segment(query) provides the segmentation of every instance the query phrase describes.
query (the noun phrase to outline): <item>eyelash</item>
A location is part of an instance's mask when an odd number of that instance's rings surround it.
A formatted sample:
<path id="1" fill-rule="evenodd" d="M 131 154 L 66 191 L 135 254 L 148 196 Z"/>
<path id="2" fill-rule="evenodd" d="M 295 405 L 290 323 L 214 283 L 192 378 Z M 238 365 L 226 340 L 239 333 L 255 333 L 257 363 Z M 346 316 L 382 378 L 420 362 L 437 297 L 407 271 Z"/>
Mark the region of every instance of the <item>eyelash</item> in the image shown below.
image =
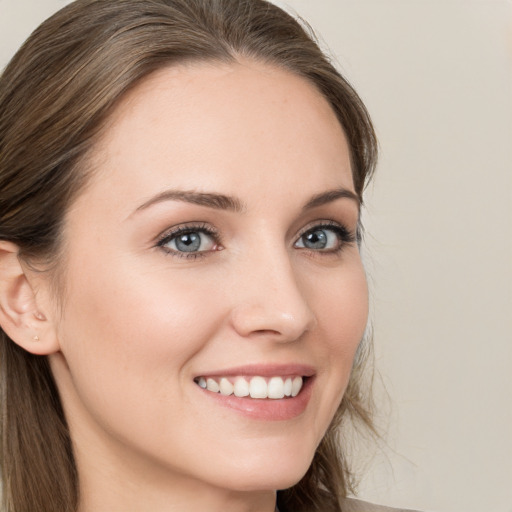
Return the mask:
<path id="1" fill-rule="evenodd" d="M 176 227 L 171 230 L 164 233 L 159 239 L 156 246 L 162 249 L 167 254 L 174 257 L 189 259 L 196 259 L 201 258 L 214 251 L 206 251 L 188 252 L 179 251 L 165 247 L 165 245 L 169 243 L 181 235 L 199 232 L 200 233 L 205 234 L 213 239 L 217 247 L 222 245 L 221 240 L 220 233 L 207 224 L 201 223 L 197 224 L 194 224 Z"/>
<path id="2" fill-rule="evenodd" d="M 300 249 L 308 251 L 317 255 L 337 255 L 344 249 L 346 245 L 357 242 L 357 235 L 352 232 L 344 225 L 334 221 L 322 221 L 321 223 L 308 226 L 302 231 L 294 245 L 294 246 L 307 235 L 316 231 L 327 230 L 334 232 L 338 239 L 338 246 L 334 248 L 322 250 L 323 249 L 309 249 L 306 247 Z"/>
<path id="3" fill-rule="evenodd" d="M 294 243 L 294 247 L 315 254 L 334 255 L 338 254 L 344 249 L 346 245 L 354 243 L 358 241 L 357 235 L 352 232 L 344 225 L 334 221 L 323 221 L 319 224 L 310 225 L 301 232 Z M 203 258 L 216 250 L 211 250 L 192 252 L 176 251 L 165 246 L 181 235 L 193 233 L 203 233 L 210 237 L 214 242 L 216 247 L 222 247 L 222 240 L 219 232 L 208 224 L 201 223 L 176 227 L 160 236 L 155 246 L 160 248 L 168 255 L 179 258 L 192 259 Z M 339 241 L 338 246 L 332 249 L 312 249 L 305 247 L 296 247 L 296 244 L 307 235 L 322 230 L 328 230 L 335 233 Z"/>

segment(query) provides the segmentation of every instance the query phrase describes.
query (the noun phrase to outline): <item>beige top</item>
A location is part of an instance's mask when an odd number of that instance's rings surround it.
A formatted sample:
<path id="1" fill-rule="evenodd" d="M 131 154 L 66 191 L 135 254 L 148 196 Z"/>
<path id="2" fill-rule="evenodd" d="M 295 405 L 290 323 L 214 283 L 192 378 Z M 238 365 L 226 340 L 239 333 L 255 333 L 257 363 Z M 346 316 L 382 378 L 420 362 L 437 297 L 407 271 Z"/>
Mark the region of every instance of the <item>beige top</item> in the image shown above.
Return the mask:
<path id="1" fill-rule="evenodd" d="M 342 504 L 342 511 L 345 512 L 415 512 L 408 509 L 386 507 L 386 506 L 377 505 L 350 498 L 346 498 Z"/>

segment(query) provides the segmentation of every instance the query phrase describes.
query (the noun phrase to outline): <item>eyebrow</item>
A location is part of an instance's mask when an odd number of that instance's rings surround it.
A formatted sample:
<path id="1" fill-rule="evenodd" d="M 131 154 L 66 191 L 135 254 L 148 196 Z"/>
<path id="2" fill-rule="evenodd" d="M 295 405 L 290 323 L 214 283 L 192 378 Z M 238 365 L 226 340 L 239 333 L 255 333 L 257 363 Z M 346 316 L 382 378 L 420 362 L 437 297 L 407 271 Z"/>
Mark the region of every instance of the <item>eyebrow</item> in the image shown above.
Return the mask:
<path id="1" fill-rule="evenodd" d="M 356 202 L 359 208 L 361 202 L 359 196 L 355 193 L 347 189 L 343 188 L 339 188 L 337 189 L 331 190 L 317 194 L 310 199 L 303 208 L 303 211 L 305 211 L 321 206 L 339 199 L 345 198 L 350 199 Z"/>
<path id="2" fill-rule="evenodd" d="M 138 207 L 134 213 L 144 210 L 158 203 L 168 201 L 180 201 L 220 210 L 230 210 L 239 213 L 244 212 L 246 208 L 242 201 L 235 197 L 217 193 L 208 193 L 191 191 L 173 190 L 167 190 L 153 197 Z M 305 205 L 302 210 L 306 211 L 340 199 L 345 198 L 355 201 L 359 207 L 361 199 L 353 192 L 344 188 L 339 188 L 314 195 Z"/>
<path id="3" fill-rule="evenodd" d="M 180 201 L 207 207 L 222 210 L 231 210 L 239 213 L 244 211 L 244 205 L 239 199 L 221 194 L 215 193 L 206 193 L 191 191 L 171 190 L 167 190 L 155 196 L 144 203 L 136 209 L 136 212 L 143 210 L 155 204 L 166 201 Z"/>

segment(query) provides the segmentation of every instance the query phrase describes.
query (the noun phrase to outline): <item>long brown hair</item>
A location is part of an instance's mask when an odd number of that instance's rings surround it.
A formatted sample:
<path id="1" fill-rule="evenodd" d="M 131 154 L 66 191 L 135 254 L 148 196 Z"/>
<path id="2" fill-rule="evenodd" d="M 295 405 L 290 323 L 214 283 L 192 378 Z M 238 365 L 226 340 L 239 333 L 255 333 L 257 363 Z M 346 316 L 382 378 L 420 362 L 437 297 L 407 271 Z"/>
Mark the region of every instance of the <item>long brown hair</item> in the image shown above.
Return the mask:
<path id="1" fill-rule="evenodd" d="M 123 95 L 155 70 L 184 61 L 212 61 L 233 62 L 243 57 L 260 61 L 289 70 L 313 83 L 329 102 L 343 127 L 350 147 L 355 189 L 360 198 L 375 166 L 377 145 L 369 115 L 355 91 L 323 55 L 310 32 L 292 17 L 274 5 L 263 0 L 78 0 L 64 8 L 37 28 L 11 61 L 0 78 L 0 239 L 18 244 L 20 258 L 55 274 L 57 279 L 63 217 L 67 209 L 88 179 L 87 158 L 110 114 Z M 33 355 L 20 348 L 0 329 L 1 464 L 5 510 L 9 512 L 75 512 L 78 504 L 79 489 L 71 442 L 65 416 L 46 357 Z M 371 428 L 371 416 L 360 384 L 366 358 L 362 349 L 356 358 L 349 385 L 337 414 L 317 451 L 310 469 L 300 482 L 290 489 L 278 491 L 278 503 L 282 511 L 339 511 L 341 500 L 353 487 L 354 482 L 338 438 L 340 427 L 349 420 L 361 421 Z"/>

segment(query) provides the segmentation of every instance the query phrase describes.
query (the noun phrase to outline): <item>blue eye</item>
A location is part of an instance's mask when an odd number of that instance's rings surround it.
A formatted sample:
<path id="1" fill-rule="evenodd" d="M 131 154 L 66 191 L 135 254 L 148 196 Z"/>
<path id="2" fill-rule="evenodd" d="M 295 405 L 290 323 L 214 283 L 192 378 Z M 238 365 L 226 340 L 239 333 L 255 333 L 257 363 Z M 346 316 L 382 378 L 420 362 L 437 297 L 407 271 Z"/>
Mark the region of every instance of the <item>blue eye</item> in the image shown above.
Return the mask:
<path id="1" fill-rule="evenodd" d="M 295 248 L 302 248 L 316 251 L 335 252 L 340 249 L 346 243 L 353 242 L 355 238 L 346 228 L 340 225 L 320 225 L 308 230 L 299 238 L 295 244 Z"/>
<path id="2" fill-rule="evenodd" d="M 174 253 L 178 256 L 193 256 L 201 253 L 215 250 L 219 246 L 214 234 L 210 229 L 203 227 L 183 227 L 177 229 L 173 232 L 167 234 L 158 242 L 158 246 L 170 253 Z"/>

